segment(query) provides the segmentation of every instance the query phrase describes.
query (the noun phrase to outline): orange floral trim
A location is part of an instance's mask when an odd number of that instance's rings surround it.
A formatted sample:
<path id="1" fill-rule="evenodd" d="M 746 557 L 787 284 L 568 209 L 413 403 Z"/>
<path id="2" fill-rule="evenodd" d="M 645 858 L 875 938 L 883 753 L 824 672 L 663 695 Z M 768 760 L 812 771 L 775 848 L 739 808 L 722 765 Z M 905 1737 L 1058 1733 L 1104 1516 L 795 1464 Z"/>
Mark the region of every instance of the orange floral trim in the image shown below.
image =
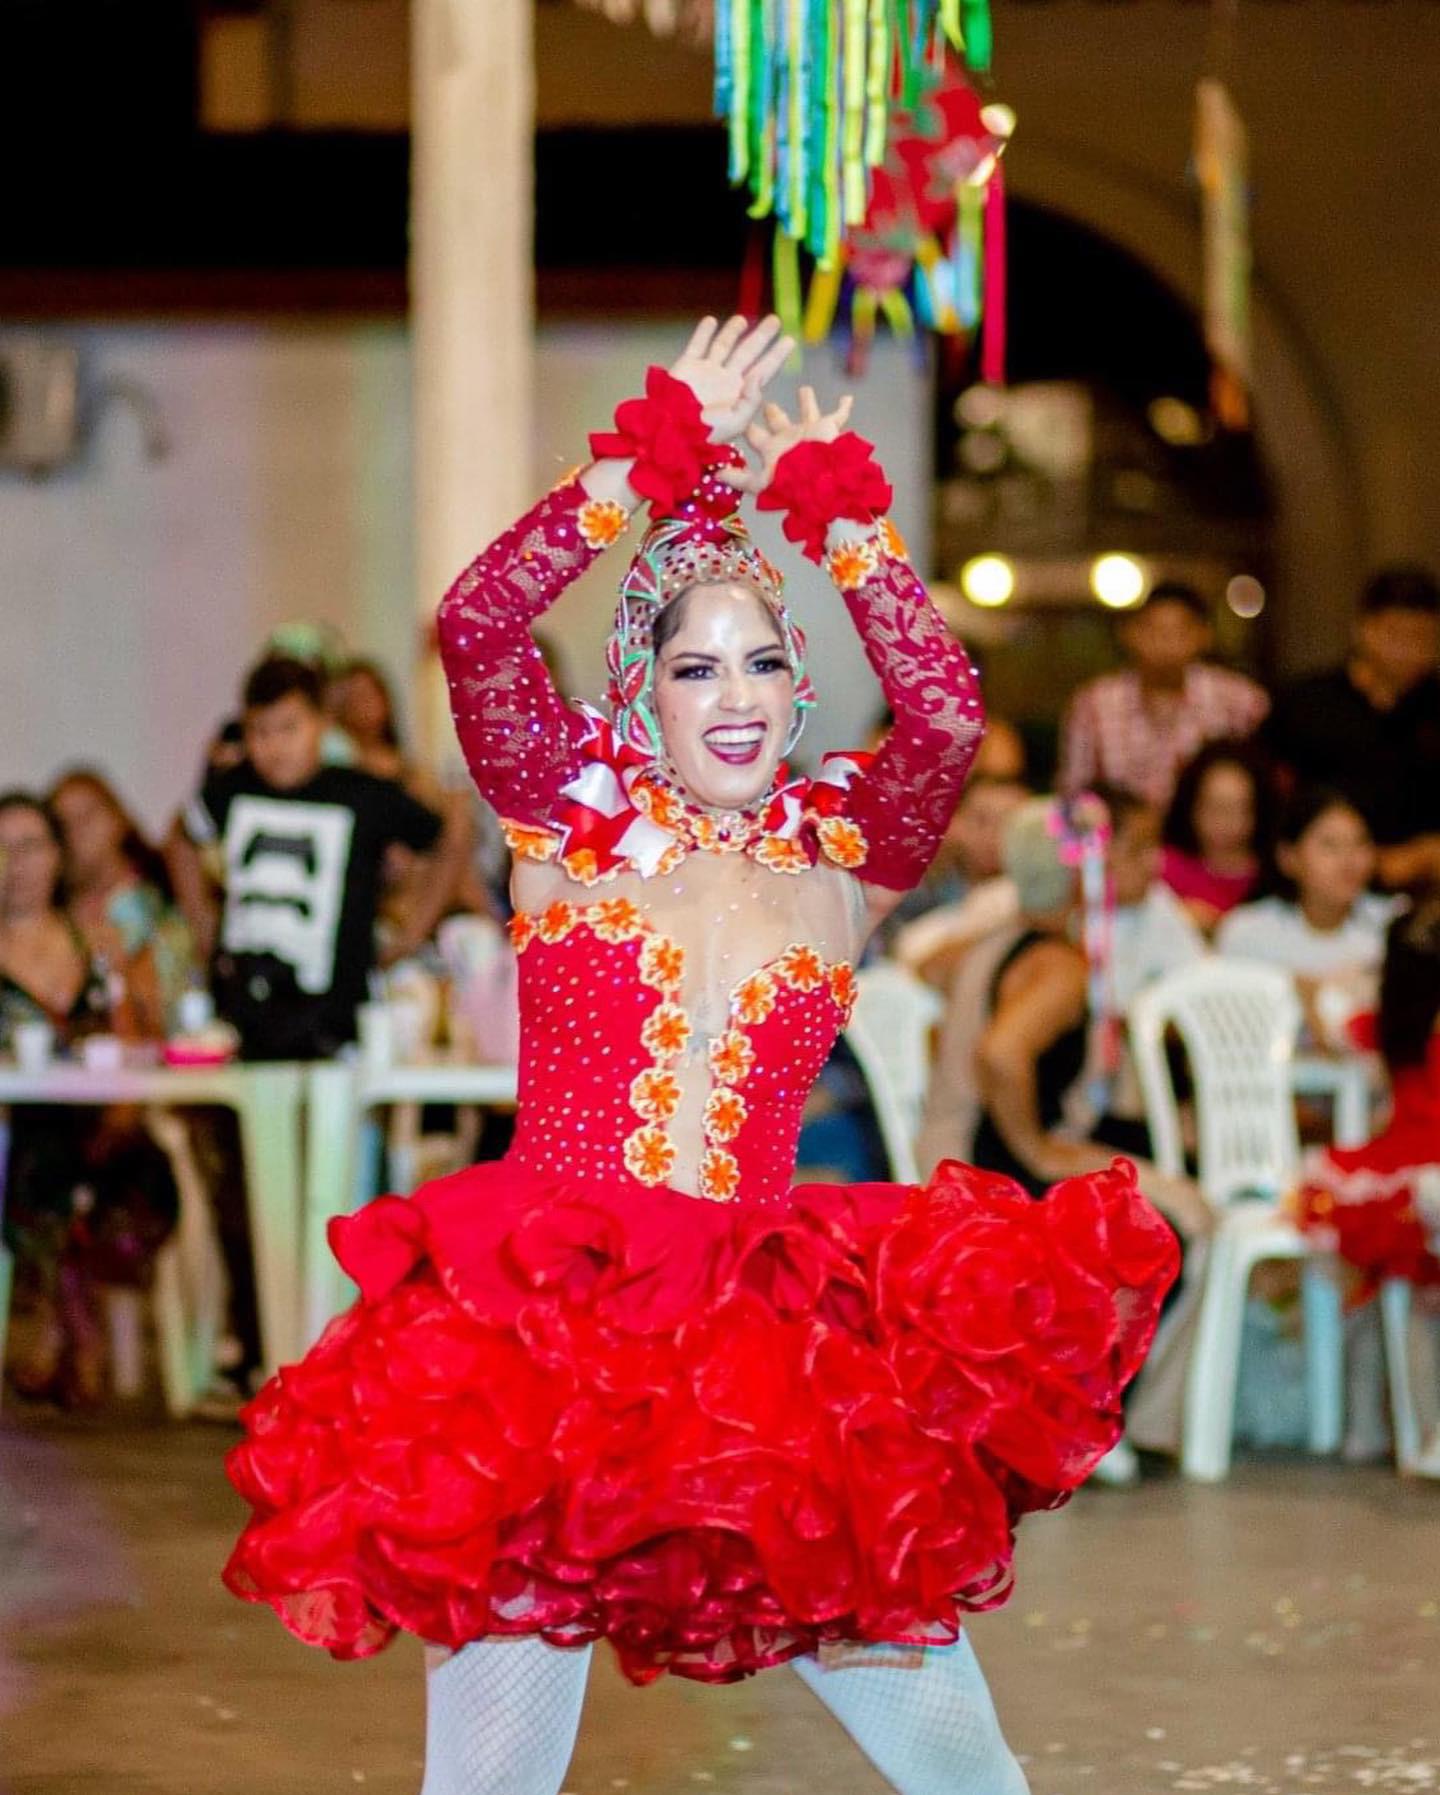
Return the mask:
<path id="1" fill-rule="evenodd" d="M 703 1123 L 707 1139 L 717 1143 L 728 1143 L 738 1135 L 748 1116 L 748 1106 L 739 1091 L 727 1086 L 718 1086 L 708 1097 L 703 1114 Z"/>
<path id="2" fill-rule="evenodd" d="M 774 964 L 774 974 L 780 981 L 801 992 L 808 993 L 818 989 L 827 982 L 827 963 L 817 949 L 801 944 L 791 945 Z"/>
<path id="3" fill-rule="evenodd" d="M 667 1061 L 676 1058 L 684 1052 L 692 1032 L 690 1020 L 684 1009 L 676 1003 L 662 999 L 655 1007 L 642 1027 L 641 1036 L 642 1046 L 658 1061 Z"/>
<path id="4" fill-rule="evenodd" d="M 907 545 L 890 518 L 886 516 L 877 521 L 877 539 L 885 556 L 891 560 L 909 561 Z"/>
<path id="5" fill-rule="evenodd" d="M 629 1099 L 631 1107 L 645 1122 L 662 1124 L 672 1119 L 678 1109 L 681 1095 L 679 1083 L 672 1072 L 656 1067 L 650 1067 L 638 1074 L 631 1084 Z"/>
<path id="6" fill-rule="evenodd" d="M 565 873 L 583 886 L 590 887 L 615 876 L 619 869 L 613 869 L 607 873 L 602 871 L 598 857 L 593 849 L 581 848 L 563 857 L 560 863 Z"/>
<path id="7" fill-rule="evenodd" d="M 554 944 L 566 938 L 579 920 L 575 906 L 564 900 L 556 900 L 547 906 L 535 919 L 536 932 L 541 940 L 549 944 Z"/>
<path id="8" fill-rule="evenodd" d="M 628 1137 L 624 1144 L 623 1159 L 627 1170 L 641 1183 L 652 1186 L 664 1183 L 673 1170 L 676 1154 L 674 1146 L 660 1126 L 648 1126 L 637 1130 Z"/>
<path id="9" fill-rule="evenodd" d="M 723 1148 L 713 1146 L 704 1153 L 699 1172 L 699 1187 L 701 1195 L 711 1201 L 725 1202 L 733 1200 L 737 1193 L 740 1181 L 740 1169 L 735 1156 Z"/>
<path id="10" fill-rule="evenodd" d="M 588 907 L 591 926 L 598 939 L 608 943 L 619 943 L 633 938 L 637 935 L 648 932 L 648 922 L 635 903 L 623 897 L 600 901 Z"/>
<path id="11" fill-rule="evenodd" d="M 650 934 L 641 951 L 639 966 L 640 981 L 672 998 L 676 996 L 684 978 L 685 962 L 684 949 L 670 937 L 660 934 Z"/>
<path id="12" fill-rule="evenodd" d="M 797 874 L 811 870 L 811 857 L 801 841 L 773 836 L 763 837 L 753 855 L 757 863 L 773 871 L 791 874 Z"/>
<path id="13" fill-rule="evenodd" d="M 683 802 L 677 794 L 665 787 L 645 779 L 638 779 L 633 786 L 631 794 L 640 809 L 659 827 L 669 830 L 677 830 L 683 825 L 685 810 Z"/>
<path id="14" fill-rule="evenodd" d="M 754 1048 L 742 1030 L 732 1026 L 714 1040 L 709 1049 L 708 1062 L 713 1077 L 722 1085 L 732 1086 L 742 1083 L 752 1070 L 755 1060 Z"/>
<path id="15" fill-rule="evenodd" d="M 880 553 L 875 537 L 854 541 L 842 541 L 826 554 L 826 569 L 834 584 L 843 592 L 857 589 L 875 575 L 879 567 Z"/>
<path id="16" fill-rule="evenodd" d="M 845 817 L 824 817 L 817 823 L 817 837 L 822 853 L 834 864 L 846 870 L 852 870 L 864 865 L 868 857 L 869 849 L 868 841 L 858 824 Z"/>
<path id="17" fill-rule="evenodd" d="M 578 528 L 583 541 L 592 549 L 602 549 L 610 546 L 623 534 L 629 523 L 630 513 L 616 501 L 590 498 L 580 506 L 576 516 Z"/>
<path id="18" fill-rule="evenodd" d="M 857 983 L 854 968 L 845 962 L 835 962 L 829 967 L 828 974 L 831 996 L 847 1022 L 854 1008 L 857 996 Z"/>
<path id="19" fill-rule="evenodd" d="M 501 818 L 500 822 L 503 835 L 510 850 L 516 859 L 537 862 L 548 862 L 554 858 L 559 845 L 560 835 L 547 830 Z"/>
<path id="20" fill-rule="evenodd" d="M 732 998 L 732 1007 L 739 1022 L 746 1027 L 755 1026 L 765 1021 L 774 1009 L 777 996 L 775 980 L 768 970 L 761 969 L 745 978 L 735 989 Z"/>
<path id="21" fill-rule="evenodd" d="M 587 926 L 599 940 L 613 944 L 642 939 L 638 977 L 658 993 L 658 1001 L 641 1027 L 641 1043 L 654 1062 L 634 1077 L 629 1092 L 629 1104 L 643 1125 L 626 1138 L 622 1148 L 625 1167 L 639 1181 L 651 1186 L 665 1182 L 673 1170 L 676 1152 L 663 1127 L 677 1112 L 681 1093 L 678 1081 L 667 1065 L 683 1052 L 692 1034 L 690 1019 L 676 1000 L 684 979 L 685 957 L 683 946 L 654 929 L 637 905 L 627 898 L 608 898 L 579 906 L 558 899 L 537 916 L 518 911 L 510 924 L 511 939 L 521 953 L 537 938 L 548 943 L 563 940 L 577 926 Z"/>

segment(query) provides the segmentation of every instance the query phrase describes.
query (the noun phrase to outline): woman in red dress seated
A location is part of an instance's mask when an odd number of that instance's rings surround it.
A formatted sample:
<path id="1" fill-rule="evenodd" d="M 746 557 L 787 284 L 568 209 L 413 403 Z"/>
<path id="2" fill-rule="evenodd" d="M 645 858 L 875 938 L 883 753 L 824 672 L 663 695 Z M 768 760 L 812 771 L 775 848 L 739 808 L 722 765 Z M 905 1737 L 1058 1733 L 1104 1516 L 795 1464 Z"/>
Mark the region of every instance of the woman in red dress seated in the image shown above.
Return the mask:
<path id="1" fill-rule="evenodd" d="M 507 1156 L 333 1224 L 333 1244 L 361 1299 L 250 1404 L 229 1471 L 256 1511 L 225 1572 L 235 1593 L 270 1605 L 297 1636 L 347 1659 L 377 1652 L 402 1628 L 443 1649 L 431 1654 L 426 1795 L 555 1795 L 574 1739 L 590 1643 L 608 1638 L 627 1676 L 731 1680 L 791 1660 L 896 1788 L 911 1795 L 1018 1795 L 1025 1787 L 959 1626 L 1008 1594 L 1016 1521 L 1063 1501 L 1121 1435 L 1120 1392 L 1143 1358 L 1176 1256 L 1170 1231 L 1140 1198 L 1127 1166 L 1066 1182 L 1038 1205 L 1011 1183 L 946 1164 L 928 1186 L 789 1187 L 803 1102 L 855 1000 L 854 966 L 871 931 L 928 867 L 984 729 L 976 679 L 885 521 L 890 491 L 866 444 L 804 391 L 798 421 L 759 398 L 790 349 L 774 321 L 702 323 L 682 357 L 591 442 L 594 457 L 472 563 L 443 602 L 438 620 L 458 731 L 477 785 L 505 821 L 512 848 L 522 1023 L 519 1120 Z M 791 779 L 783 763 L 813 702 L 802 637 L 738 514 L 746 490 L 837 584 L 896 719 L 879 753 L 828 756 L 815 779 Z M 609 651 L 610 715 L 564 702 L 553 689 L 529 627 L 649 500 L 652 523 L 625 578 Z"/>
<path id="2" fill-rule="evenodd" d="M 1358 1149 L 1329 1149 L 1311 1156 L 1301 1197 L 1303 1224 L 1357 1270 L 1361 1296 L 1368 1299 L 1386 1278 L 1407 1278 L 1419 1286 L 1440 1286 L 1440 898 L 1430 897 L 1390 925 L 1382 973 L 1376 1043 L 1391 1075 L 1393 1103 L 1390 1123 L 1375 1139 Z"/>

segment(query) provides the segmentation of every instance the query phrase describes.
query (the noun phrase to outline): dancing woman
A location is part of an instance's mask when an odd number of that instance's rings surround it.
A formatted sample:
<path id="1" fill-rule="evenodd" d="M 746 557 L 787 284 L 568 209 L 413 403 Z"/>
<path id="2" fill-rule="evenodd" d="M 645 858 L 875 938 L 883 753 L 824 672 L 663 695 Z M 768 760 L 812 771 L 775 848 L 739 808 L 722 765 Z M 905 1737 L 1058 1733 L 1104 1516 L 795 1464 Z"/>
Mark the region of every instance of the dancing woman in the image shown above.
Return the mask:
<path id="1" fill-rule="evenodd" d="M 804 391 L 797 421 L 760 399 L 791 347 L 776 323 L 702 322 L 682 356 L 591 441 L 596 458 L 481 554 L 443 601 L 439 626 L 458 731 L 477 785 L 504 818 L 512 848 L 522 1015 L 519 1116 L 509 1155 L 333 1223 L 331 1240 L 361 1299 L 251 1403 L 229 1471 L 256 1511 L 225 1572 L 235 1593 L 271 1605 L 294 1634 L 345 1659 L 376 1653 L 402 1628 L 431 1643 L 426 1795 L 556 1795 L 575 1739 L 590 1644 L 607 1638 L 634 1683 L 668 1673 L 724 1682 L 791 1660 L 901 1795 L 1016 1795 L 1025 1789 L 959 1622 L 1005 1599 L 1018 1517 L 1064 1500 L 1120 1436 L 1119 1393 L 1142 1359 L 1176 1253 L 1124 1166 L 1066 1183 L 1036 1204 L 1007 1182 L 949 1164 L 926 1186 L 789 1186 L 803 1102 L 855 1000 L 853 966 L 876 924 L 927 868 L 984 728 L 976 681 L 884 519 L 891 492 L 865 443 Z M 828 756 L 814 780 L 790 779 L 782 762 L 815 699 L 776 571 L 749 541 L 738 509 L 748 490 L 837 584 L 896 719 L 877 755 Z M 652 522 L 624 580 L 609 652 L 609 717 L 556 695 L 528 627 L 622 530 L 643 500 Z"/>

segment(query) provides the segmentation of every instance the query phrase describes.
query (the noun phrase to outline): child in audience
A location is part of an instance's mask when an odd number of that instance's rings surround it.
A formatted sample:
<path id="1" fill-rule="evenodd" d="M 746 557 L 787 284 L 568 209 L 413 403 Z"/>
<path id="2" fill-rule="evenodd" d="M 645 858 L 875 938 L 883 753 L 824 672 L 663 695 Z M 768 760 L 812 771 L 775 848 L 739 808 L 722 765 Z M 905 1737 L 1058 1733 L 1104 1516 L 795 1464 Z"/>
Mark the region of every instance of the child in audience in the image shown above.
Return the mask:
<path id="1" fill-rule="evenodd" d="M 245 763 L 209 779 L 184 815 L 186 856 L 193 864 L 210 841 L 223 845 L 225 888 L 213 972 L 217 1007 L 239 1029 L 247 1058 L 326 1058 L 355 1037 L 357 1009 L 366 1000 L 368 976 L 375 963 L 375 935 L 385 851 L 396 842 L 423 854 L 440 842 L 443 820 L 396 783 L 353 768 L 325 764 L 321 755 L 326 722 L 316 670 L 296 660 L 270 659 L 252 671 L 244 691 Z M 411 913 L 412 940 L 399 945 L 410 952 L 428 936 L 454 880 L 436 877 L 434 915 Z M 204 913 L 193 924 L 200 939 L 216 939 L 215 918 Z M 193 893 L 204 886 L 194 863 L 176 888 Z"/>
<path id="2" fill-rule="evenodd" d="M 145 1286 L 156 1254 L 175 1223 L 179 1201 L 168 1162 L 133 1110 L 17 1105 L 13 1114 L 5 1179 L 4 1238 L 16 1261 L 7 1376 L 20 1393 L 77 1407 L 99 1403 L 106 1389 L 105 1286 Z M 0 795 L 0 1049 L 13 1050 L 16 1031 L 26 1024 L 47 1024 L 60 1052 L 97 1032 L 127 1035 L 132 1027 L 125 991 L 92 949 L 61 903 L 62 846 L 53 816 L 39 799 L 19 791 Z"/>
<path id="3" fill-rule="evenodd" d="M 1208 949 L 1203 936 L 1177 894 L 1161 879 L 1160 817 L 1156 808 L 1125 788 L 1099 786 L 1094 792 L 1109 812 L 1111 836 L 1107 857 L 1114 911 L 1111 927 L 1110 993 L 1114 1011 L 1123 1030 L 1129 1006 L 1141 990 L 1161 976 L 1204 957 Z M 1085 1127 L 1089 1139 L 1131 1156 L 1149 1157 L 1151 1146 L 1142 1093 L 1123 1035 L 1119 1061 L 1104 1088 L 1103 1113 Z"/>
<path id="4" fill-rule="evenodd" d="M 1055 800 L 1035 799 L 1014 814 L 1005 833 L 1005 867 L 1018 895 L 1018 919 L 977 944 L 953 985 L 917 1152 L 924 1172 L 950 1156 L 1008 1175 L 1039 1197 L 1056 1181 L 1106 1165 L 1111 1150 L 1070 1137 L 1064 1126 L 1067 1096 L 1085 1069 L 1090 1028 L 1090 966 L 1076 938 L 1079 915 L 1078 878 L 1058 839 L 1059 811 Z M 1208 1204 L 1189 1179 L 1168 1176 L 1137 1159 L 1142 1190 L 1184 1235 L 1205 1231 L 1210 1223 Z M 1153 869 L 1155 819 L 1150 815 L 1149 859 Z"/>
<path id="5" fill-rule="evenodd" d="M 1280 819 L 1271 880 L 1274 894 L 1236 908 L 1220 923 L 1215 944 L 1221 954 L 1277 965 L 1293 974 L 1312 1040 L 1338 1051 L 1346 1045 L 1346 1027 L 1354 1017 L 1374 1008 L 1386 927 L 1395 913 L 1395 902 L 1367 891 L 1376 869 L 1376 851 L 1369 828 L 1355 806 L 1340 793 L 1321 787 L 1296 794 Z"/>
<path id="6" fill-rule="evenodd" d="M 1298 1203 L 1300 1226 L 1354 1268 L 1357 1301 L 1368 1301 L 1386 1279 L 1403 1278 L 1431 1294 L 1425 1299 L 1433 1317 L 1440 1288 L 1440 898 L 1432 895 L 1390 925 L 1382 974 L 1375 1040 L 1389 1071 L 1394 1104 L 1388 1125 L 1368 1144 L 1351 1150 L 1331 1147 L 1309 1153 Z M 1437 1376 L 1434 1323 L 1411 1333 L 1416 1386 L 1433 1417 Z M 1440 1427 L 1433 1427 L 1414 1470 L 1440 1478 Z M 1383 1442 L 1384 1428 L 1377 1415 L 1365 1457 Z M 1418 1372 L 1421 1353 L 1428 1362 L 1428 1374 Z"/>
<path id="7" fill-rule="evenodd" d="M 421 854 L 441 844 L 442 819 L 392 780 L 324 761 L 325 717 L 320 676 L 313 666 L 293 659 L 271 658 L 253 669 L 243 691 L 244 763 L 208 777 L 170 841 L 175 883 L 198 941 L 213 942 L 212 985 L 219 1013 L 239 1030 L 244 1057 L 261 1060 L 328 1058 L 356 1037 L 358 1012 L 376 961 L 376 934 L 386 850 L 396 841 Z M 237 1131 L 229 1115 L 217 1127 L 215 1208 L 230 1286 L 231 1326 L 238 1348 L 226 1372 L 244 1395 L 261 1361 L 253 1260 Z M 434 926 L 454 878 L 442 843 L 431 898 L 435 913 L 411 912 L 414 940 L 392 944 L 394 958 L 415 950 Z M 218 849 L 224 888 L 218 919 L 200 856 Z"/>
<path id="8" fill-rule="evenodd" d="M 1184 904 L 1201 932 L 1211 935 L 1223 917 L 1254 895 L 1271 838 L 1270 789 L 1266 768 L 1257 753 L 1246 745 L 1225 741 L 1207 744 L 1182 771 L 1164 824 L 1161 878 Z"/>
<path id="9" fill-rule="evenodd" d="M 1328 1148 L 1309 1155 L 1302 1198 L 1303 1225 L 1356 1268 L 1366 1297 L 1387 1277 L 1404 1277 L 1418 1284 L 1440 1286 L 1440 897 L 1431 896 L 1391 923 L 1381 978 L 1376 1043 L 1390 1073 L 1394 1105 L 1388 1126 L 1367 1145 L 1352 1149 Z"/>

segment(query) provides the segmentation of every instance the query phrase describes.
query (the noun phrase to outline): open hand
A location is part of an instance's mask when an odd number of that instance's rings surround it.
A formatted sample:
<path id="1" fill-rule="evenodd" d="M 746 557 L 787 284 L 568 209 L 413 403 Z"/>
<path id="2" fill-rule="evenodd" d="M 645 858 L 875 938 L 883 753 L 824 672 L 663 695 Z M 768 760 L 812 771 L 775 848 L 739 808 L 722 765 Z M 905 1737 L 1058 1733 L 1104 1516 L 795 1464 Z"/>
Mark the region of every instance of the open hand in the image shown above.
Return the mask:
<path id="1" fill-rule="evenodd" d="M 805 441 L 832 442 L 845 430 L 853 404 L 852 396 L 844 395 L 832 412 L 822 413 L 813 387 L 800 388 L 798 416 L 793 420 L 778 403 L 765 404 L 762 421 L 751 424 L 745 433 L 746 440 L 760 458 L 760 465 L 721 469 L 719 477 L 740 490 L 755 493 L 763 491 L 769 484 L 777 464 L 788 450 Z"/>
<path id="2" fill-rule="evenodd" d="M 671 376 L 689 386 L 701 405 L 703 418 L 715 442 L 728 442 L 744 432 L 759 408 L 764 389 L 794 350 L 794 339 L 781 333 L 780 319 L 772 314 L 750 328 L 742 316 L 732 316 L 722 327 L 710 316 L 701 321 L 678 360 L 669 369 Z"/>

